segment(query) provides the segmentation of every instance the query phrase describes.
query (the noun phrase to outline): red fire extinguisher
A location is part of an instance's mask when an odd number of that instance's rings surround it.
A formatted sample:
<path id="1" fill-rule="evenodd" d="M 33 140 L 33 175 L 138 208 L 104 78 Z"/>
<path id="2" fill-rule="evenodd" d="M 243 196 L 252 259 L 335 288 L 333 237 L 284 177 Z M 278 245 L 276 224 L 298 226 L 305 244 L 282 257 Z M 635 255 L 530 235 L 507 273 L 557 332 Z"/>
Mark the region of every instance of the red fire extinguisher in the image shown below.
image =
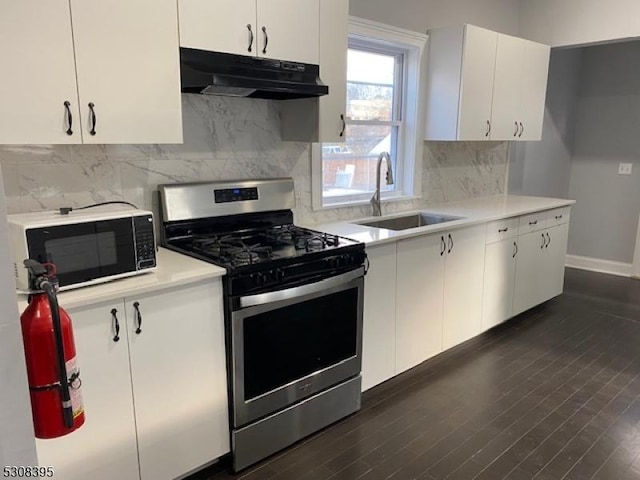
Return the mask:
<path id="1" fill-rule="evenodd" d="M 30 289 L 29 304 L 21 317 L 21 322 L 35 433 L 35 437 L 46 439 L 64 436 L 78 429 L 85 421 L 84 409 L 80 387 L 81 383 L 79 370 L 76 360 L 76 353 L 71 319 L 64 309 L 59 307 L 56 293 L 58 284 L 55 275 L 55 266 L 48 264 L 43 265 L 33 260 L 25 260 L 24 265 L 29 271 L 29 281 Z"/>

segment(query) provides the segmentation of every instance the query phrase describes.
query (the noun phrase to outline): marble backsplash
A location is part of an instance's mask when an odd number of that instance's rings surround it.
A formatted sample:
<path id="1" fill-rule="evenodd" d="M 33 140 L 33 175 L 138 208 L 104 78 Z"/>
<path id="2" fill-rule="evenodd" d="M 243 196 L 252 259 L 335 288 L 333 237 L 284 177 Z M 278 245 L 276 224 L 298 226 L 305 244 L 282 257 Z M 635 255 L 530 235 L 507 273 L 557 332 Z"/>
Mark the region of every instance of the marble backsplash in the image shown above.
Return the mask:
<path id="1" fill-rule="evenodd" d="M 311 156 L 309 143 L 281 142 L 278 103 L 270 101 L 206 96 L 183 95 L 184 145 L 148 145 L 0 146 L 0 163 L 9 213 L 20 213 L 69 206 L 74 207 L 109 200 L 125 200 L 147 209 L 155 208 L 153 194 L 158 184 L 210 180 L 254 178 L 294 177 L 296 192 L 295 218 L 297 223 L 321 223 L 370 216 L 370 205 L 314 211 L 312 207 Z M 505 143 L 483 142 L 425 142 L 422 169 L 422 199 L 383 204 L 383 213 L 389 213 L 451 200 L 503 193 L 505 188 L 507 165 L 507 147 Z"/>

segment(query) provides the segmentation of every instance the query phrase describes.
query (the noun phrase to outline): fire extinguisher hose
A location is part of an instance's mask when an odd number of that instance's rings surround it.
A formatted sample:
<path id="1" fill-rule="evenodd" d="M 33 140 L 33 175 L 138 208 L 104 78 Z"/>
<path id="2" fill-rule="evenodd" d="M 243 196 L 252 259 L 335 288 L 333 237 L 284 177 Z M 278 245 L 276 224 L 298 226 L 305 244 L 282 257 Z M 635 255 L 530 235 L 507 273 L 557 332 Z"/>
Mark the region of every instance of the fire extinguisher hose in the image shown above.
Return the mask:
<path id="1" fill-rule="evenodd" d="M 54 338 L 56 347 L 56 360 L 61 389 L 62 404 L 64 425 L 68 428 L 72 428 L 74 424 L 72 403 L 67 375 L 64 348 L 59 306 L 53 285 L 48 281 L 44 280 L 40 285 L 46 294 L 48 299 L 51 311 L 52 317 Z"/>

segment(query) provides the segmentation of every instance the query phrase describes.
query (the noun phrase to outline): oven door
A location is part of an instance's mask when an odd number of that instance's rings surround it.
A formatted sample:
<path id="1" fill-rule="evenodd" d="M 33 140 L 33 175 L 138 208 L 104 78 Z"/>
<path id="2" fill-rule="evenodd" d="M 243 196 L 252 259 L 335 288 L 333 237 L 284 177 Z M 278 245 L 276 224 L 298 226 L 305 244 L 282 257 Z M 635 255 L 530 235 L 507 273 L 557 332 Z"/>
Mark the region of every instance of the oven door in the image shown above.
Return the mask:
<path id="1" fill-rule="evenodd" d="M 361 367 L 364 279 L 364 267 L 356 270 L 310 284 L 262 294 L 239 298 L 240 309 L 232 313 L 232 391 L 234 410 L 233 420 L 235 429 L 274 412 L 359 374 Z"/>
<path id="2" fill-rule="evenodd" d="M 41 263 L 52 263 L 56 266 L 58 279 L 62 288 L 103 278 L 137 271 L 133 221 L 131 216 L 122 218 L 30 229 L 25 232 L 30 257 Z"/>

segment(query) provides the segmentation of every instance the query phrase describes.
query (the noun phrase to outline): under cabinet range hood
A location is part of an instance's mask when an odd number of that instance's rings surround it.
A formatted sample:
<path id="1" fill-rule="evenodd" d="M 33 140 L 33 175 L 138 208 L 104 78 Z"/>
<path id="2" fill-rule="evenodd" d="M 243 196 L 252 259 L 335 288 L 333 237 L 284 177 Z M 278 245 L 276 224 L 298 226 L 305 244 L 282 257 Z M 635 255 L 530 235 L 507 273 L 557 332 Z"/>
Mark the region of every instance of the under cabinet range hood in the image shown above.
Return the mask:
<path id="1" fill-rule="evenodd" d="M 216 95 L 284 100 L 302 98 L 316 97 L 328 94 L 329 88 L 319 79 L 319 66 L 315 65 L 214 52 L 180 47 L 182 92 Z"/>

